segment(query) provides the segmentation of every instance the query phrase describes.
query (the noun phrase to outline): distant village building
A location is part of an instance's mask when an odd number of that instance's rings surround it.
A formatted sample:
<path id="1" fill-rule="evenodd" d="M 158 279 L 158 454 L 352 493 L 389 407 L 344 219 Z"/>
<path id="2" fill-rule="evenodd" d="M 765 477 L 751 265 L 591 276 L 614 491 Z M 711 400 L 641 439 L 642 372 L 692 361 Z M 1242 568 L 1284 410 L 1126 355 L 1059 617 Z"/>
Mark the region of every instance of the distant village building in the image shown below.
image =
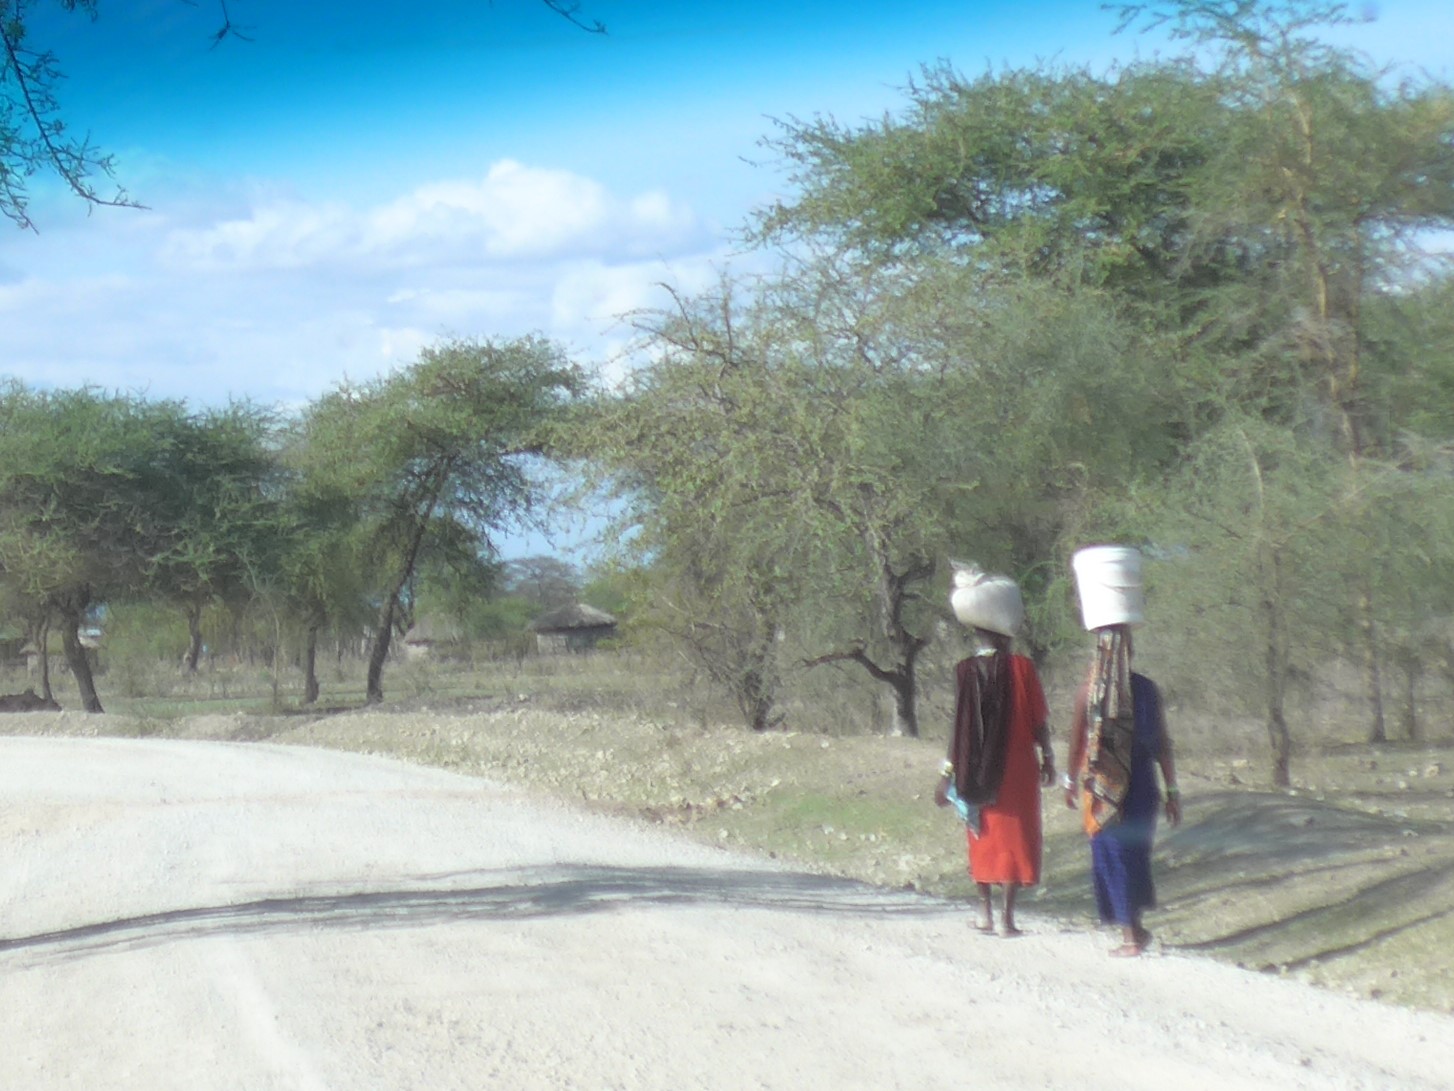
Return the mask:
<path id="1" fill-rule="evenodd" d="M 404 635 L 403 640 L 405 657 L 411 660 L 442 657 L 446 658 L 460 646 L 462 636 L 459 626 L 445 619 L 426 616 L 416 619 Z"/>
<path id="2" fill-rule="evenodd" d="M 588 605 L 577 603 L 554 609 L 531 622 L 529 628 L 535 634 L 537 650 L 543 654 L 591 651 L 601 641 L 614 635 L 618 622 L 614 616 Z"/>
<path id="3" fill-rule="evenodd" d="M 19 662 L 23 659 L 27 643 L 24 632 L 20 627 L 0 625 L 0 665 L 11 665 Z"/>

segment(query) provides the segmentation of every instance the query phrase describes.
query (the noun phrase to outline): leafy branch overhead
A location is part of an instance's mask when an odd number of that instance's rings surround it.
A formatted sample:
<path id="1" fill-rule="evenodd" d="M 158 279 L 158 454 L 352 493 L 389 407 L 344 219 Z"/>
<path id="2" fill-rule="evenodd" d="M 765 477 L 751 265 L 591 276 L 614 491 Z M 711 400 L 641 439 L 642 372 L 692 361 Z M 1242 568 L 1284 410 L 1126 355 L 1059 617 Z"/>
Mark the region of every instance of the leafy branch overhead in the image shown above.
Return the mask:
<path id="1" fill-rule="evenodd" d="M 43 43 L 31 43 L 27 9 L 30 0 L 0 0 L 0 213 L 22 228 L 36 229 L 29 212 L 29 180 L 39 174 L 53 172 L 73 195 L 90 206 L 141 207 L 116 180 L 115 157 L 99 150 L 82 127 L 68 120 L 59 94 L 64 77 L 60 58 Z M 221 21 L 209 35 L 213 49 L 229 39 L 252 41 L 256 29 L 235 22 L 227 0 L 215 0 Z M 570 0 L 541 0 L 545 7 L 587 33 L 606 34 L 606 26 L 583 13 L 581 5 Z M 102 14 L 100 0 L 53 0 L 66 11 L 78 13 L 95 22 Z M 195 7 L 194 0 L 175 0 Z"/>

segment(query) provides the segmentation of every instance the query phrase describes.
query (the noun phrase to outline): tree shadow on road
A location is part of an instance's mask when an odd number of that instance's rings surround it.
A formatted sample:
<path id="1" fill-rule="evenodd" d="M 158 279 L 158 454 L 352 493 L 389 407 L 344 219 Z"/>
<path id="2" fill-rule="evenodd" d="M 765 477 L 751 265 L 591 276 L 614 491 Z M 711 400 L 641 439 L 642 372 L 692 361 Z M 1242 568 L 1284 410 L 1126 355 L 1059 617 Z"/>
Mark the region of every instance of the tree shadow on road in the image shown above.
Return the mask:
<path id="1" fill-rule="evenodd" d="M 50 963 L 189 940 L 336 929 L 413 928 L 474 921 L 525 920 L 649 908 L 693 907 L 768 910 L 835 916 L 880 917 L 928 917 L 956 911 L 948 902 L 908 891 L 889 891 L 864 883 L 827 876 L 765 870 L 670 867 L 560 866 L 416 877 L 421 886 L 407 889 L 308 893 L 213 906 L 181 908 L 85 924 L 27 936 L 0 939 L 0 955 L 29 954 L 29 963 Z"/>

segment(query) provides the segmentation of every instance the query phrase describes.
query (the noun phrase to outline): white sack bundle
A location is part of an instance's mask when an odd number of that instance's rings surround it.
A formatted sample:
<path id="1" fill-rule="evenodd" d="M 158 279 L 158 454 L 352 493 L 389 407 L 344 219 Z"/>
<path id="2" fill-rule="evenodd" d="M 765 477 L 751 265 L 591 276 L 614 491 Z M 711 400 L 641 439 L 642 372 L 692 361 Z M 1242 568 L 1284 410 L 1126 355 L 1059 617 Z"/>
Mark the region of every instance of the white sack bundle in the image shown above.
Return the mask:
<path id="1" fill-rule="evenodd" d="M 1006 576 L 987 574 L 975 566 L 951 560 L 954 570 L 950 603 L 957 619 L 968 627 L 982 629 L 1012 637 L 1016 635 L 1023 623 L 1025 614 L 1022 596 L 1017 584 Z"/>

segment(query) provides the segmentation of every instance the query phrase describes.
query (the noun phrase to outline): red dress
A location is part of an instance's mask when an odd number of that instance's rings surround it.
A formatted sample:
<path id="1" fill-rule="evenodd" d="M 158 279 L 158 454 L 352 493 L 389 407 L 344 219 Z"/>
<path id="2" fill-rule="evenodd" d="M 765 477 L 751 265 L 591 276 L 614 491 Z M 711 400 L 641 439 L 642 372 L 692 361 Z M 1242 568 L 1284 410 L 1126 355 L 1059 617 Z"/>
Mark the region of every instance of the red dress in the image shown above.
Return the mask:
<path id="1" fill-rule="evenodd" d="M 1040 776 L 1035 729 L 1048 721 L 1048 708 L 1034 663 L 1025 656 L 1011 655 L 1010 706 L 1004 775 L 994 803 L 981 806 L 980 834 L 968 831 L 969 872 L 976 883 L 1013 883 L 1030 886 L 1039 882 L 1042 851 L 1042 832 Z M 972 659 L 960 663 L 958 672 L 975 668 Z"/>

